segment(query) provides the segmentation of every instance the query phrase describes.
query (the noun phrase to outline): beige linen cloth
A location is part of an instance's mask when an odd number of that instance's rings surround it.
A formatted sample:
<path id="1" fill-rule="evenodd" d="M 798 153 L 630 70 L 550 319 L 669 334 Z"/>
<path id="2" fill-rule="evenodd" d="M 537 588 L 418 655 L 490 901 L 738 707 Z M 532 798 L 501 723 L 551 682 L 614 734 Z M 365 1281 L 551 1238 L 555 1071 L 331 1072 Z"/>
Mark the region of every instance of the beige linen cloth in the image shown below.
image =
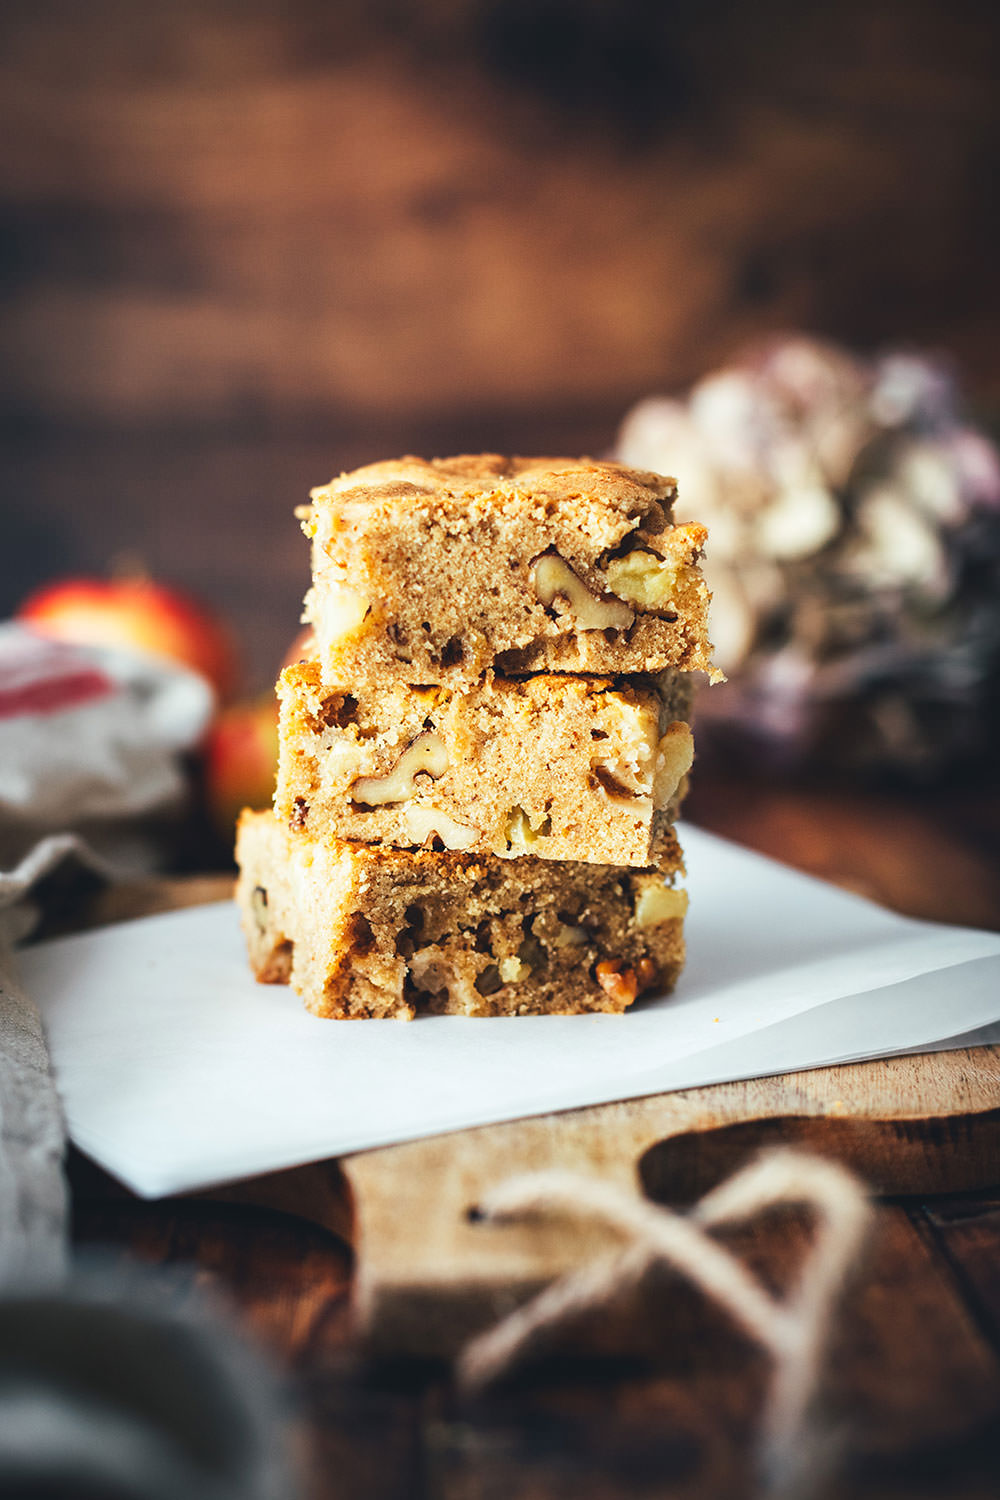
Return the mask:
<path id="1" fill-rule="evenodd" d="M 63 904 L 84 871 L 105 878 L 151 868 L 157 848 L 142 831 L 149 816 L 169 813 L 184 797 L 185 781 L 179 756 L 197 744 L 211 719 L 212 689 L 196 674 L 148 655 L 117 648 L 78 647 L 48 640 L 15 622 L 0 623 L 0 1282 L 10 1285 L 41 1282 L 63 1271 L 67 1203 L 61 1165 L 65 1134 L 39 1014 L 17 981 L 13 948 L 29 934 L 56 893 Z"/>
<path id="2" fill-rule="evenodd" d="M 65 835 L 43 839 L 15 869 L 0 873 L 0 1278 L 18 1284 L 57 1281 L 65 1271 L 68 1201 L 62 1166 L 65 1132 L 39 1013 L 17 980 L 14 945 L 30 931 L 40 912 L 32 893 L 44 894 L 45 881 L 58 870 L 64 876 L 69 866 L 106 875 L 106 868 L 76 837 Z"/>

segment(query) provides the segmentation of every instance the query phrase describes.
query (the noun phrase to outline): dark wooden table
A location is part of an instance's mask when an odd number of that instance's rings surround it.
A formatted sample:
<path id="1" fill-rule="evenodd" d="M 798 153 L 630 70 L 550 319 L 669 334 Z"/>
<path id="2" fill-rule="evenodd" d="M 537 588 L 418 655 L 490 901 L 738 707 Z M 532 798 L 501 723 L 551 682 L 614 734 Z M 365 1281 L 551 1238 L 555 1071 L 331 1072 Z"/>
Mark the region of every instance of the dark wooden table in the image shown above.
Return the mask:
<path id="1" fill-rule="evenodd" d="M 645 1500 L 695 1496 L 734 1500 L 754 1492 L 750 1456 L 767 1368 L 762 1357 L 693 1292 L 677 1283 L 663 1290 L 663 1339 L 655 1358 L 612 1364 L 549 1361 L 486 1398 L 461 1399 L 441 1367 L 369 1365 L 352 1340 L 348 1311 L 352 1267 L 350 1247 L 315 1225 L 271 1211 L 203 1197 L 140 1203 L 77 1158 L 73 1164 L 76 1240 L 109 1243 L 123 1260 L 195 1267 L 195 1280 L 224 1294 L 240 1323 L 292 1376 L 300 1398 L 307 1493 L 317 1500 Z M 848 1298 L 831 1347 L 824 1406 L 843 1447 L 839 1471 L 824 1495 L 981 1500 L 1000 1494 L 1000 1165 L 995 1190 L 881 1204 L 874 1247 Z M 702 779 L 690 810 L 700 824 L 915 915 L 1000 928 L 1000 801 L 973 788 L 934 799 L 828 791 L 821 793 Z M 804 1225 L 768 1219 L 741 1237 L 742 1250 L 766 1279 L 777 1282 L 802 1248 Z M 151 886 L 103 899 L 91 915 L 95 922 L 218 893 L 218 879 Z"/>

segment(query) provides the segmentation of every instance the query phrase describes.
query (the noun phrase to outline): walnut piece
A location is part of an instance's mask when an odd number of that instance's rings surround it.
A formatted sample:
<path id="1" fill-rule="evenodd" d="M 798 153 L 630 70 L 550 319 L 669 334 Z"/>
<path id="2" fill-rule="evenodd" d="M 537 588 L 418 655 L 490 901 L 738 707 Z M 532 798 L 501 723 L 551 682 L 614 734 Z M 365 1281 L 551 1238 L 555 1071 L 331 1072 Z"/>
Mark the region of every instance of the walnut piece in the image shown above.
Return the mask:
<path id="1" fill-rule="evenodd" d="M 531 576 L 535 594 L 543 605 L 550 607 L 558 597 L 567 601 L 577 627 L 584 630 L 610 628 L 625 629 L 632 623 L 634 612 L 619 599 L 611 597 L 601 598 L 596 597 L 575 571 L 558 553 L 551 552 L 542 555 L 533 563 Z"/>
<path id="2" fill-rule="evenodd" d="M 601 790 L 611 800 L 633 800 L 639 796 L 638 792 L 618 779 L 612 767 L 598 762 L 592 762 L 588 783 L 592 790 Z"/>
<path id="3" fill-rule="evenodd" d="M 635 999 L 638 992 L 638 978 L 634 968 L 623 968 L 620 960 L 603 960 L 598 962 L 595 968 L 595 976 L 598 982 L 612 1001 L 623 1006 L 631 1004 Z"/>
<path id="4" fill-rule="evenodd" d="M 623 1006 L 631 1004 L 638 995 L 654 987 L 659 978 L 658 968 L 651 958 L 643 956 L 634 967 L 623 967 L 621 960 L 602 960 L 595 966 L 595 977 L 612 1001 Z"/>
<path id="5" fill-rule="evenodd" d="M 435 779 L 440 778 L 448 768 L 447 750 L 443 741 L 434 731 L 426 731 L 416 737 L 399 758 L 389 773 L 383 776 L 357 778 L 351 789 L 351 800 L 356 804 L 378 806 L 407 800 L 416 794 L 415 777 L 423 772 Z"/>
<path id="6" fill-rule="evenodd" d="M 447 850 L 467 849 L 475 843 L 478 836 L 477 830 L 456 820 L 442 810 L 433 807 L 411 806 L 404 809 L 403 818 L 406 835 L 415 846 L 422 846 L 436 834 Z"/>

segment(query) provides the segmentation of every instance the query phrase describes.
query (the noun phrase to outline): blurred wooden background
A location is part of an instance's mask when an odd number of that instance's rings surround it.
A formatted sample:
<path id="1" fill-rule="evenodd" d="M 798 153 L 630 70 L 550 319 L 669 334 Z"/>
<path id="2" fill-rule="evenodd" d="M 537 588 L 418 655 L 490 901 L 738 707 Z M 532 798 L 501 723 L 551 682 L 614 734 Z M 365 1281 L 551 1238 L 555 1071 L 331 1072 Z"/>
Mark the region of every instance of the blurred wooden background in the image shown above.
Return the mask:
<path id="1" fill-rule="evenodd" d="M 754 333 L 800 325 L 864 347 L 900 340 L 952 351 L 984 404 L 1000 401 L 997 167 L 1000 162 L 1000 10 L 985 0 L 843 0 L 835 7 L 775 0 L 339 0 L 88 0 L 5 0 L 0 17 L 0 421 L 3 431 L 0 615 L 40 580 L 71 569 L 102 570 L 118 552 L 140 553 L 153 572 L 202 590 L 235 621 L 255 683 L 268 682 L 296 622 L 308 561 L 291 510 L 309 486 L 343 467 L 408 449 L 435 453 L 467 447 L 602 450 L 635 397 L 684 385 Z"/>

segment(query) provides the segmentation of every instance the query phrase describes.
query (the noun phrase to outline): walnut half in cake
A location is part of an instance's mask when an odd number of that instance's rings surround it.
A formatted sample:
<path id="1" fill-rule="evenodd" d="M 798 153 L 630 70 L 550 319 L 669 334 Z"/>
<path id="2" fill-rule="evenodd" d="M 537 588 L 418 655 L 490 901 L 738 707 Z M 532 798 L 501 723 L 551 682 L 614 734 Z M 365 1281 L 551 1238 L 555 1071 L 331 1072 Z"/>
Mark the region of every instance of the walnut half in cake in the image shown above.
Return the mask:
<path id="1" fill-rule="evenodd" d="M 270 812 L 244 812 L 239 823 L 237 898 L 253 971 L 263 982 L 290 982 L 312 1013 L 329 1018 L 412 1017 L 420 1012 L 486 1016 L 624 1011 L 639 995 L 671 991 L 684 962 L 683 920 L 688 898 L 673 882 L 682 869 L 680 848 L 672 837 L 657 869 L 641 870 L 524 857 L 511 861 L 460 853 L 403 850 L 309 838 L 293 832 Z"/>

